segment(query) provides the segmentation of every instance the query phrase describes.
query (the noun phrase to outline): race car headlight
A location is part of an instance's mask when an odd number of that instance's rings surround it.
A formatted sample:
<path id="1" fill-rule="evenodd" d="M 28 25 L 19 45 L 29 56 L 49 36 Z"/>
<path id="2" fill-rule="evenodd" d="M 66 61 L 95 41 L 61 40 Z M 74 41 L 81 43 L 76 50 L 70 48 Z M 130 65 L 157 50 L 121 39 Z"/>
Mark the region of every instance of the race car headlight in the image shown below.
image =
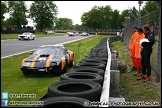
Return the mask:
<path id="1" fill-rule="evenodd" d="M 23 66 L 30 66 L 31 63 L 29 62 L 24 62 Z"/>

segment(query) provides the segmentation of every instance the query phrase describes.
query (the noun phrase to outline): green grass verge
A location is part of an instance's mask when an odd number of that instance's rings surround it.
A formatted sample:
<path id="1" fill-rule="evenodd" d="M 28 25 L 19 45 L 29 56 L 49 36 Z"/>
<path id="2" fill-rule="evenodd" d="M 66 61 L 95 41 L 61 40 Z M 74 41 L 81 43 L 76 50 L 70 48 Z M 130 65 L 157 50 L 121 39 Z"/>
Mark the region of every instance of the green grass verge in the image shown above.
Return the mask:
<path id="1" fill-rule="evenodd" d="M 160 104 L 159 108 L 161 105 L 161 82 L 155 82 L 156 80 L 156 75 L 155 71 L 152 70 L 152 72 L 151 81 L 148 81 L 144 83 L 141 82 L 141 79 L 140 81 L 136 80 L 139 76 L 135 76 L 136 71 L 134 71 L 127 73 L 123 73 L 121 70 L 120 77 L 120 91 L 121 95 L 125 98 L 126 101 L 132 102 L 141 101 L 153 103 L 154 102 L 159 102 Z M 122 60 L 126 61 L 129 67 L 132 67 L 132 62 L 127 50 L 123 42 L 119 41 L 114 41 L 116 42 L 112 42 L 112 48 L 117 51 L 118 51 L 119 55 L 119 59 Z M 157 43 L 155 43 L 153 47 L 156 48 L 152 54 L 152 57 L 155 55 L 157 55 Z M 151 57 L 151 62 L 154 62 L 155 64 L 154 59 L 156 58 L 152 58 Z M 156 51 L 156 54 L 155 53 Z"/>
<path id="2" fill-rule="evenodd" d="M 60 76 L 48 77 L 28 77 L 24 76 L 20 69 L 21 63 L 23 59 L 29 56 L 29 53 L 25 53 L 20 55 L 14 56 L 10 58 L 2 59 L 1 62 L 1 92 L 7 92 L 10 94 L 18 94 L 22 93 L 27 94 L 36 94 L 36 97 L 34 98 L 10 98 L 7 100 L 12 101 L 37 101 L 47 93 L 48 86 L 51 84 L 60 80 Z M 74 52 L 75 56 L 75 64 L 76 64 L 85 57 L 96 44 L 103 38 L 108 37 L 106 36 L 98 36 L 100 35 L 91 37 L 71 43 L 64 45 L 70 50 Z M 73 68 L 67 68 L 67 72 L 68 71 Z M 16 105 L 14 106 L 18 107 L 21 105 Z"/>
<path id="3" fill-rule="evenodd" d="M 38 38 L 45 37 L 54 36 L 65 36 L 65 34 L 49 34 L 47 35 L 43 32 L 36 32 L 35 34 L 37 39 Z M 18 35 L 22 35 L 20 34 L 1 34 L 1 40 L 14 39 L 18 39 Z"/>

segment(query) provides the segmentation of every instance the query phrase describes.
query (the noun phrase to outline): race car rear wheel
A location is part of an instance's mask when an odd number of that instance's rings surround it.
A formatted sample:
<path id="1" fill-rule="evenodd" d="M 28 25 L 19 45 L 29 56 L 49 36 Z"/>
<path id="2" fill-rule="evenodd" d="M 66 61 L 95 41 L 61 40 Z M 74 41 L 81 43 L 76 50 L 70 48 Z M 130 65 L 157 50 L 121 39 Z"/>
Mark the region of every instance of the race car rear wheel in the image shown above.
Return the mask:
<path id="1" fill-rule="evenodd" d="M 63 70 L 61 72 L 62 74 L 66 73 L 66 65 Z"/>

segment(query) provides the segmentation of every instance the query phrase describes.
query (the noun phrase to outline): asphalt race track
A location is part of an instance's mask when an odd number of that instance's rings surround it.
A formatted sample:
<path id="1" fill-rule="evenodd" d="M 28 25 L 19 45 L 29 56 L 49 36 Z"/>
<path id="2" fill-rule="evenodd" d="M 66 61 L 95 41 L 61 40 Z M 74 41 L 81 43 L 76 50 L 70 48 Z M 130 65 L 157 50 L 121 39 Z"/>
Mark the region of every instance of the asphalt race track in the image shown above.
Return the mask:
<path id="1" fill-rule="evenodd" d="M 52 37 L 40 38 L 35 38 L 35 40 L 20 40 L 16 39 L 12 40 L 1 40 L 1 59 L 4 58 L 14 55 L 18 55 L 16 54 L 24 52 L 38 48 L 38 46 L 43 45 L 51 45 L 58 44 L 64 42 L 70 41 L 78 39 L 84 39 L 82 38 L 92 37 L 90 36 L 76 36 L 72 37 L 66 36 L 56 36 Z"/>

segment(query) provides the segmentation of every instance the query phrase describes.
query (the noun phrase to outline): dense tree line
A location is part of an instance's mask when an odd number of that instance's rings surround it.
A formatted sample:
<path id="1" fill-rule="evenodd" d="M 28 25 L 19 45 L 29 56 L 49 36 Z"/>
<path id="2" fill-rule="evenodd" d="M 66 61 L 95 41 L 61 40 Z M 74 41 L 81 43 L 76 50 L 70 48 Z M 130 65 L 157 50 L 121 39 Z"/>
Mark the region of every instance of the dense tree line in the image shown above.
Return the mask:
<path id="1" fill-rule="evenodd" d="M 56 18 L 58 10 L 56 4 L 51 1 L 34 1 L 31 6 L 30 9 L 30 15 L 29 13 L 30 19 L 31 17 L 36 24 L 36 28 L 40 29 L 41 31 L 46 28 L 52 28 Z"/>
<path id="2" fill-rule="evenodd" d="M 131 21 L 135 20 L 139 17 L 139 12 L 134 6 L 131 10 L 131 16 L 130 13 L 130 9 L 123 10 L 120 14 L 119 10 L 113 10 L 110 5 L 102 6 L 94 6 L 90 11 L 86 12 L 85 11 L 81 17 L 81 21 L 82 23 L 81 25 L 75 24 L 77 25 L 73 25 L 73 23 L 72 19 L 66 18 L 57 18 L 58 10 L 58 8 L 54 2 L 50 1 L 32 1 L 32 5 L 31 3 L 29 10 L 27 7 L 25 3 L 25 1 L 1 1 L 1 28 L 5 25 L 15 25 L 19 27 L 23 25 L 27 25 L 28 23 L 27 18 L 31 18 L 36 25 L 36 28 L 41 31 L 46 28 L 55 28 L 53 27 L 60 28 L 80 28 L 99 29 L 112 29 L 123 28 L 123 22 L 125 21 L 125 17 L 130 17 Z M 144 5 L 140 12 L 140 16 L 143 16 L 158 9 L 158 8 L 157 4 L 153 1 L 147 1 Z M 5 13 L 9 13 L 10 17 L 6 21 L 4 15 Z"/>

